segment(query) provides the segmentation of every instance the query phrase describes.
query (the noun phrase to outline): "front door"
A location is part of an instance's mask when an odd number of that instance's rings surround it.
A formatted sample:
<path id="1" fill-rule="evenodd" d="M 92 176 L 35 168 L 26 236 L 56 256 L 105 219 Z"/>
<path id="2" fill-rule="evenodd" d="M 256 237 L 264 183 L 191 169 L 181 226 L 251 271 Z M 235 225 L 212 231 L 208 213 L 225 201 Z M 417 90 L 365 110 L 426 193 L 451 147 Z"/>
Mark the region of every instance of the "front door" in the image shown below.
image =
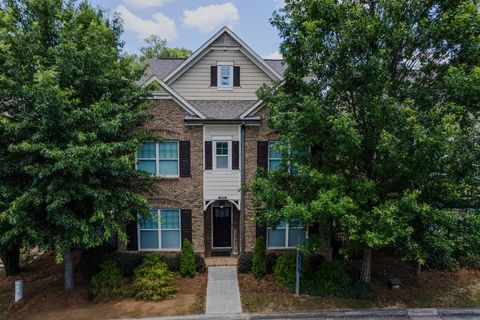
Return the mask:
<path id="1" fill-rule="evenodd" d="M 231 207 L 213 207 L 212 220 L 212 236 L 213 248 L 231 248 L 231 225 L 232 221 L 231 212 Z"/>

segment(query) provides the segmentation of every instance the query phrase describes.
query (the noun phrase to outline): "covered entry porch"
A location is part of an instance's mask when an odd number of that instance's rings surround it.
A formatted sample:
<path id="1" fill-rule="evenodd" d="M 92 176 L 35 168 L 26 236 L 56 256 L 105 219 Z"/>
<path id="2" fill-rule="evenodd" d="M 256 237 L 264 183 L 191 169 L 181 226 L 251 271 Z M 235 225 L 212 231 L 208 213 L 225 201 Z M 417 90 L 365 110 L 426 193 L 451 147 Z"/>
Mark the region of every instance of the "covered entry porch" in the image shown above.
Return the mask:
<path id="1" fill-rule="evenodd" d="M 205 256 L 233 256 L 238 255 L 240 248 L 240 211 L 237 202 L 225 200 L 218 200 L 210 202 L 204 212 L 204 220 Z"/>

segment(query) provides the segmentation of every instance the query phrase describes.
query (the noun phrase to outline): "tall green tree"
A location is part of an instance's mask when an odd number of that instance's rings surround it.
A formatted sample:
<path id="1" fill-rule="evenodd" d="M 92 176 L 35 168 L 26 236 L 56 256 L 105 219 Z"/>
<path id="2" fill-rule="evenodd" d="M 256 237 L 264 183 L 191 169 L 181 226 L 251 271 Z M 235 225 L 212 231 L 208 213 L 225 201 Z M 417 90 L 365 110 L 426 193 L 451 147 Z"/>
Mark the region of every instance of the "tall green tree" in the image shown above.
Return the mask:
<path id="1" fill-rule="evenodd" d="M 146 45 L 140 49 L 143 57 L 148 58 L 188 58 L 192 53 L 191 49 L 183 48 L 169 48 L 167 44 L 167 40 L 162 38 L 157 35 L 153 34 L 145 39 Z"/>
<path id="2" fill-rule="evenodd" d="M 257 205 L 268 209 L 256 219 L 274 224 L 281 219 L 300 219 L 307 224 L 332 222 L 345 233 L 349 243 L 363 247 L 362 281 L 370 281 L 372 250 L 391 246 L 404 256 L 423 264 L 430 258 L 432 241 L 442 253 L 452 243 L 451 230 L 458 220 L 460 208 L 478 208 L 480 66 L 480 18 L 478 1 L 402 0 L 287 0 L 284 8 L 275 13 L 271 21 L 282 37 L 281 51 L 287 66 L 284 83 L 272 88 L 264 87 L 258 93 L 271 109 L 269 123 L 292 148 L 311 147 L 312 155 L 300 157 L 293 154 L 288 164 L 296 166 L 297 170 L 279 170 L 266 176 L 258 176 L 252 186 Z M 478 213 L 472 213 L 478 221 Z"/>
<path id="3" fill-rule="evenodd" d="M 2 159 L 2 175 L 9 171 L 22 180 L 22 186 L 16 192 L 2 182 L 0 186 L 11 195 L 3 200 L 0 216 L 0 223 L 9 227 L 2 237 L 7 243 L 21 234 L 25 244 L 38 245 L 48 250 L 56 250 L 58 261 L 65 261 L 65 287 L 69 289 L 74 287 L 71 249 L 97 246 L 109 239 L 115 231 L 124 243 L 127 239 L 122 225 L 148 211 L 148 203 L 140 193 L 148 186 L 149 177 L 135 170 L 134 155 L 148 135 L 139 129 L 149 117 L 144 93 L 136 83 L 144 70 L 134 60 L 123 52 L 121 39 L 122 25 L 117 17 L 109 18 L 103 10 L 95 9 L 85 1 L 37 0 L 10 0 L 0 2 L 0 135 L 9 135 L 8 147 L 0 152 Z"/>

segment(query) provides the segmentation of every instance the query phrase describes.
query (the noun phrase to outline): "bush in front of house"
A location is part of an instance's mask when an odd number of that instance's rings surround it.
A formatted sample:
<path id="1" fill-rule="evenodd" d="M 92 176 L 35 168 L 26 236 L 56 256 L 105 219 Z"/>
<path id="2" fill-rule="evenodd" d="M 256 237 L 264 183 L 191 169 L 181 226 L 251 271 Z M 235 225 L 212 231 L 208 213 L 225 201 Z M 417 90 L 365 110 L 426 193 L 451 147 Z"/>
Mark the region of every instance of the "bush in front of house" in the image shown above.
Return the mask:
<path id="1" fill-rule="evenodd" d="M 268 252 L 266 257 L 267 271 L 266 269 L 267 274 L 271 274 L 274 272 L 274 268 L 276 264 L 278 258 L 278 254 L 272 252 Z"/>
<path id="2" fill-rule="evenodd" d="M 134 270 L 142 263 L 145 257 L 144 253 L 132 252 L 114 252 L 107 257 L 107 261 L 111 261 L 115 263 L 120 269 L 125 276 L 131 276 L 134 274 Z"/>
<path id="3" fill-rule="evenodd" d="M 196 262 L 195 255 L 192 244 L 191 243 L 188 239 L 184 239 L 182 247 L 182 251 L 180 265 L 180 273 L 182 277 L 187 277 L 187 276 L 192 278 L 195 276 L 196 272 Z"/>
<path id="4" fill-rule="evenodd" d="M 295 284 L 296 276 L 295 272 L 296 268 L 296 255 L 293 251 L 279 256 L 274 267 L 274 272 L 275 278 L 280 285 L 286 288 L 290 288 L 290 289 L 294 288 Z"/>
<path id="5" fill-rule="evenodd" d="M 238 272 L 241 273 L 247 274 L 252 272 L 253 257 L 253 253 L 251 252 L 244 252 L 239 255 L 237 264 Z"/>
<path id="6" fill-rule="evenodd" d="M 121 269 L 112 261 L 105 261 L 100 267 L 100 271 L 94 275 L 92 277 L 90 281 L 90 290 L 95 302 L 108 302 L 131 296 L 133 292 L 130 283 L 124 279 Z"/>
<path id="7" fill-rule="evenodd" d="M 204 257 L 200 254 L 196 253 L 195 255 L 196 267 L 196 271 L 199 273 L 205 273 L 206 269 L 206 266 Z"/>
<path id="8" fill-rule="evenodd" d="M 155 254 L 148 254 L 145 258 L 141 265 L 134 271 L 134 281 L 135 297 L 140 300 L 161 301 L 170 298 L 178 291 L 175 283 L 175 275 L 168 270 L 167 264 L 161 261 L 159 255 Z"/>
<path id="9" fill-rule="evenodd" d="M 253 259 L 252 260 L 252 272 L 253 274 L 257 279 L 265 276 L 267 272 L 266 251 L 266 246 L 265 239 L 262 235 L 256 239 L 254 247 Z"/>
<path id="10" fill-rule="evenodd" d="M 304 278 L 302 281 L 302 291 L 309 294 L 318 295 L 329 295 L 338 293 L 348 288 L 351 282 L 350 276 L 344 267 L 340 263 L 325 262 L 312 274 L 304 273 Z"/>
<path id="11" fill-rule="evenodd" d="M 113 253 L 115 249 L 109 244 L 106 243 L 99 246 L 87 249 L 82 250 L 79 262 L 77 268 L 78 268 L 78 272 L 88 280 L 90 280 L 96 273 L 100 272 L 101 266 L 108 256 Z"/>

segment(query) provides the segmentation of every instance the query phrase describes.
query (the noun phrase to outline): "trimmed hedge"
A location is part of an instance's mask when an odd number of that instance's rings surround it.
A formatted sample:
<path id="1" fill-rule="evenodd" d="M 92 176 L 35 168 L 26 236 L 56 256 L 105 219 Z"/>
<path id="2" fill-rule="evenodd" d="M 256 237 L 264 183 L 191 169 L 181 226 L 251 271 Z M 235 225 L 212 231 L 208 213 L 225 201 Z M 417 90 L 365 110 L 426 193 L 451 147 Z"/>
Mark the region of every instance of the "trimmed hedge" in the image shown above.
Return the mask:
<path id="1" fill-rule="evenodd" d="M 122 274 L 121 270 L 114 262 L 106 261 L 100 267 L 100 271 L 91 278 L 90 285 L 90 290 L 95 302 L 111 302 L 123 298 L 132 296 L 133 294 L 132 288 L 129 282 L 124 279 L 124 275 Z"/>
<path id="2" fill-rule="evenodd" d="M 244 273 L 244 274 L 253 272 L 252 271 L 253 257 L 253 253 L 251 252 L 244 252 L 246 253 L 241 253 L 238 258 L 237 268 L 239 273 Z"/>
<path id="3" fill-rule="evenodd" d="M 256 239 L 254 247 L 253 259 L 252 262 L 252 271 L 253 275 L 257 278 L 261 278 L 265 276 L 267 272 L 266 251 L 265 237 L 261 236 Z"/>
<path id="4" fill-rule="evenodd" d="M 191 242 L 187 239 L 184 239 L 182 247 L 182 250 L 180 266 L 180 273 L 182 277 L 187 277 L 187 276 L 192 278 L 195 276 L 196 272 L 196 261 L 195 256 Z"/>
<path id="5" fill-rule="evenodd" d="M 295 285 L 296 275 L 295 276 L 296 264 L 296 254 L 293 252 L 287 253 L 280 256 L 278 258 L 274 268 L 274 274 L 277 281 L 280 285 L 286 288 L 293 289 Z"/>

